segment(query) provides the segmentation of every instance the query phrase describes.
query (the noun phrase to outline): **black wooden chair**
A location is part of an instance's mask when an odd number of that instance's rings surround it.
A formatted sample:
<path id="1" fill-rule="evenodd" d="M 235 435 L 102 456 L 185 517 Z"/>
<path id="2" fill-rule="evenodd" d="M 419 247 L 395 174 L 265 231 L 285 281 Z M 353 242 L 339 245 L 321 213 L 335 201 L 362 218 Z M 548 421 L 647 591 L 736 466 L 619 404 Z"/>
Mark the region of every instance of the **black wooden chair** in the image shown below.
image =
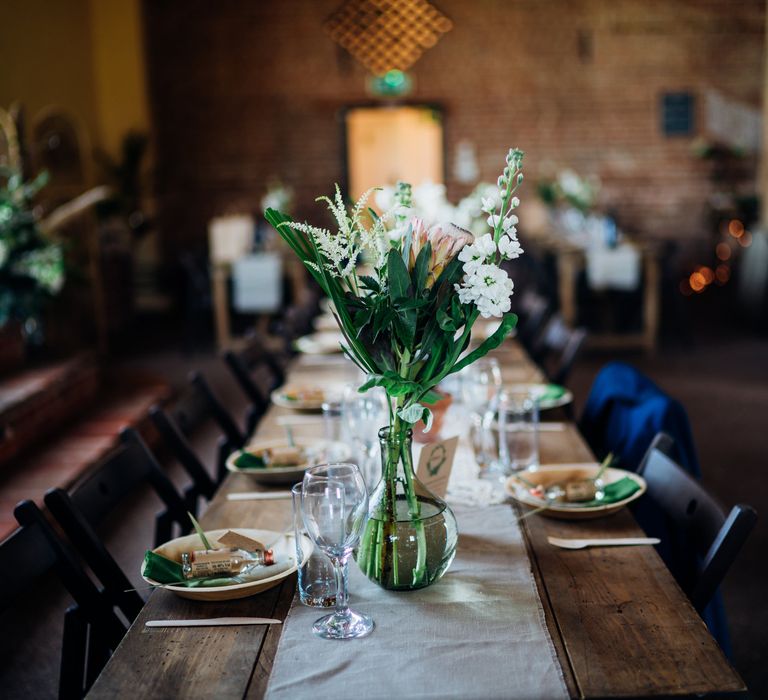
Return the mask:
<path id="1" fill-rule="evenodd" d="M 267 350 L 254 333 L 246 337 L 246 346 L 238 352 L 228 350 L 224 352 L 223 359 L 238 384 L 250 402 L 246 415 L 246 435 L 252 435 L 259 421 L 269 407 L 269 396 L 270 392 L 283 384 L 285 380 L 285 368 L 280 358 L 274 353 Z M 254 376 L 262 370 L 268 375 L 265 379 L 267 384 L 265 391 Z"/>
<path id="2" fill-rule="evenodd" d="M 550 312 L 550 305 L 545 297 L 533 291 L 526 290 L 521 296 L 514 310 L 519 315 L 519 322 L 517 328 L 517 338 L 526 349 L 531 352 L 546 320 Z"/>
<path id="3" fill-rule="evenodd" d="M 97 535 L 95 529 L 118 504 L 142 485 L 150 485 L 163 502 L 164 508 L 156 517 L 155 530 L 155 546 L 189 530 L 190 524 L 187 512 L 187 505 L 140 436 L 133 428 L 125 428 L 121 433 L 121 445 L 97 470 L 69 493 L 59 488 L 49 490 L 45 497 L 45 504 L 85 561 L 111 593 L 114 602 L 130 620 L 144 604 L 139 595 L 123 593 L 132 586 Z"/>
<path id="4" fill-rule="evenodd" d="M 532 352 L 533 358 L 539 365 L 543 367 L 550 381 L 556 384 L 565 384 L 569 376 L 575 361 L 586 339 L 587 333 L 585 328 L 572 329 L 567 326 L 560 315 L 556 314 L 548 321 L 535 345 Z"/>
<path id="5" fill-rule="evenodd" d="M 735 505 L 727 516 L 707 491 L 671 458 L 674 441 L 667 435 L 661 432 L 654 440 L 638 470 L 648 484 L 648 495 L 663 512 L 673 527 L 692 544 L 700 560 L 697 574 L 691 581 L 679 581 L 695 607 L 700 613 L 705 609 L 736 558 L 756 522 L 757 515 L 754 509 L 747 505 Z"/>
<path id="6" fill-rule="evenodd" d="M 219 441 L 217 457 L 217 482 L 220 483 L 226 475 L 226 459 L 233 451 L 244 448 L 249 436 L 240 427 L 213 390 L 203 375 L 199 371 L 190 373 L 190 383 L 198 391 L 206 406 L 208 412 L 221 429 L 223 433 L 223 439 Z"/>
<path id="7" fill-rule="evenodd" d="M 126 632 L 127 627 L 117 614 L 110 600 L 86 574 L 72 548 L 59 537 L 34 502 L 25 499 L 15 507 L 14 514 L 21 527 L 0 544 L 0 569 L 5 573 L 0 578 L 0 610 L 9 609 L 42 576 L 54 570 L 76 603 L 67 610 L 63 632 L 59 687 L 59 697 L 65 700 L 83 697 Z"/>
<path id="8" fill-rule="evenodd" d="M 150 408 L 149 415 L 163 442 L 186 471 L 193 482 L 184 490 L 184 497 L 190 512 L 196 515 L 198 502 L 200 497 L 210 500 L 216 492 L 217 484 L 193 449 L 186 436 L 175 419 L 159 406 L 155 405 Z"/>

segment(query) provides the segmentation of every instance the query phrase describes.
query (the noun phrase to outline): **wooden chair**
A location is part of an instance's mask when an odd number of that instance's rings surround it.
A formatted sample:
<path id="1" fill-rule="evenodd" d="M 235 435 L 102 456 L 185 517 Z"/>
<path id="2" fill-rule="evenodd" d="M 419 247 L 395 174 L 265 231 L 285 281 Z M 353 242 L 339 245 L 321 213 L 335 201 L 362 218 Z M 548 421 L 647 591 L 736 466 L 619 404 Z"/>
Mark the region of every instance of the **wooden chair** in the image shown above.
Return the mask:
<path id="1" fill-rule="evenodd" d="M 223 357 L 225 363 L 250 402 L 246 416 L 246 435 L 252 435 L 259 421 L 269 407 L 269 393 L 284 383 L 285 379 L 285 369 L 283 364 L 276 354 L 268 351 L 253 333 L 246 338 L 246 346 L 239 352 L 228 350 L 224 352 Z M 265 369 L 269 373 L 268 385 L 265 393 L 253 375 L 261 369 Z"/>
<path id="2" fill-rule="evenodd" d="M 208 412 L 223 432 L 223 438 L 219 443 L 217 459 L 217 483 L 221 482 L 226 474 L 226 459 L 232 452 L 245 446 L 248 436 L 237 424 L 235 420 L 217 396 L 203 375 L 199 371 L 190 373 L 190 383 L 196 389 L 204 403 Z"/>
<path id="3" fill-rule="evenodd" d="M 216 492 L 217 484 L 196 454 L 184 433 L 172 416 L 159 406 L 155 405 L 150 408 L 149 415 L 155 427 L 159 433 L 163 442 L 182 466 L 192 480 L 191 485 L 185 490 L 184 495 L 189 510 L 196 516 L 198 498 L 202 496 L 209 501 Z"/>
<path id="4" fill-rule="evenodd" d="M 69 493 L 59 488 L 48 491 L 45 497 L 45 504 L 84 559 L 106 587 L 114 590 L 114 601 L 128 617 L 136 613 L 143 603 L 139 596 L 123 596 L 123 591 L 131 585 L 96 534 L 95 529 L 123 499 L 142 485 L 149 484 L 161 499 L 165 508 L 156 518 L 155 535 L 155 546 L 173 538 L 175 525 L 178 534 L 185 533 L 190 527 L 187 505 L 136 430 L 126 427 L 120 434 L 121 445 L 99 469 Z"/>
<path id="5" fill-rule="evenodd" d="M 5 574 L 0 579 L 0 610 L 8 609 L 39 578 L 53 568 L 76 603 L 67 610 L 64 623 L 59 686 L 59 697 L 66 700 L 83 697 L 126 632 L 126 625 L 120 620 L 107 596 L 102 593 L 84 571 L 71 547 L 58 536 L 34 502 L 25 499 L 15 507 L 14 514 L 21 527 L 0 544 L 0 568 Z"/>
<path id="6" fill-rule="evenodd" d="M 566 383 L 574 363 L 586 339 L 587 333 L 585 328 L 572 329 L 567 326 L 560 315 L 556 314 L 546 325 L 539 339 L 537 340 L 532 354 L 536 362 L 544 368 L 551 382 L 558 384 Z"/>
<path id="7" fill-rule="evenodd" d="M 517 330 L 517 338 L 530 353 L 550 312 L 550 305 L 546 298 L 533 291 L 526 290 L 521 296 L 515 310 L 520 319 Z"/>
<path id="8" fill-rule="evenodd" d="M 675 528 L 685 535 L 693 545 L 701 560 L 697 577 L 687 586 L 683 586 L 695 608 L 701 613 L 710 601 L 736 558 L 756 522 L 757 515 L 754 509 L 747 505 L 735 505 L 727 516 L 707 491 L 670 457 L 673 447 L 673 440 L 667 435 L 661 432 L 654 440 L 638 470 L 648 484 L 648 495 L 662 510 Z"/>

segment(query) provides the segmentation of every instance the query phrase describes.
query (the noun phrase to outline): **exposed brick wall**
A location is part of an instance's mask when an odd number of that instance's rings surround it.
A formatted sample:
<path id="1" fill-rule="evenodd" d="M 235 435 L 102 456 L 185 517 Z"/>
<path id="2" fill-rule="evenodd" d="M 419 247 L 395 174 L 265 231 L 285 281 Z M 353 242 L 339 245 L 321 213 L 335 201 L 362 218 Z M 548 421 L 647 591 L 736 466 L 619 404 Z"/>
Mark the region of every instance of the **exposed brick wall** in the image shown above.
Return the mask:
<path id="1" fill-rule="evenodd" d="M 469 189 L 451 179 L 456 141 L 469 138 L 476 146 L 482 179 L 494 179 L 506 148 L 514 144 L 526 150 L 531 178 L 547 163 L 601 177 L 606 202 L 616 208 L 623 222 L 645 236 L 692 238 L 705 236 L 705 199 L 711 191 L 710 165 L 691 156 L 691 138 L 664 139 L 660 130 L 659 102 L 662 91 L 691 90 L 697 95 L 700 113 L 704 89 L 714 88 L 737 101 L 760 107 L 763 83 L 764 0 L 435 0 L 435 4 L 453 20 L 454 28 L 411 69 L 417 86 L 409 101 L 438 103 L 444 110 L 449 194 L 456 199 Z M 365 71 L 325 35 L 321 24 L 342 0 L 145 0 L 144 9 L 153 115 L 158 159 L 158 190 L 169 253 L 183 246 L 202 247 L 208 218 L 228 210 L 256 208 L 268 178 L 276 173 L 296 189 L 298 216 L 317 217 L 313 198 L 343 178 L 342 107 L 371 101 L 365 90 Z M 747 174 L 752 177 L 755 163 L 747 163 Z M 525 196 L 535 196 L 530 184 Z"/>

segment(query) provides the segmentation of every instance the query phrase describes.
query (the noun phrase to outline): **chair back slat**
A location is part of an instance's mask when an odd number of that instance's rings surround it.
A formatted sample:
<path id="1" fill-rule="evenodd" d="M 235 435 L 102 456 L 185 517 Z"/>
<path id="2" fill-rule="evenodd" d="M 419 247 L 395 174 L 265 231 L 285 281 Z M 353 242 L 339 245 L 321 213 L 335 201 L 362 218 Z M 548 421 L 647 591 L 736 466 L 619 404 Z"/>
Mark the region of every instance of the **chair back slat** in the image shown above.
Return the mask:
<path id="1" fill-rule="evenodd" d="M 703 562 L 702 572 L 691 594 L 691 600 L 695 607 L 700 611 L 704 609 L 727 573 L 756 523 L 757 519 L 757 513 L 751 506 L 741 504 L 734 506 L 708 549 Z"/>
<path id="2" fill-rule="evenodd" d="M 738 505 L 733 508 L 727 517 L 722 509 L 702 485 L 688 474 L 669 456 L 674 448 L 674 443 L 668 435 L 660 433 L 655 439 L 641 465 L 639 472 L 647 482 L 648 495 L 670 521 L 676 533 L 680 533 L 695 549 L 701 562 L 695 579 L 688 583 L 686 592 L 697 610 L 702 613 L 712 599 L 755 524 L 757 517 L 755 511 L 750 506 Z"/>
<path id="3" fill-rule="evenodd" d="M 23 567 L 24 559 L 17 559 L 13 567 L 13 576 L 5 576 L 29 586 L 39 574 L 42 566 L 52 566 L 76 604 L 67 610 L 63 632 L 59 698 L 82 698 L 100 672 L 109 656 L 118 646 L 126 631 L 125 625 L 116 614 L 111 602 L 96 586 L 83 569 L 70 546 L 59 537 L 33 501 L 25 500 L 16 507 L 14 514 L 21 527 L 13 536 L 8 556 L 16 554 L 15 549 L 20 543 L 30 547 L 41 560 L 31 562 L 31 566 Z M 6 554 L 3 550 L 10 540 L 6 540 L 0 547 L 0 561 L 5 561 Z M 14 599 L 6 599 L 4 594 L 12 592 L 6 587 L 2 589 L 4 604 L 12 603 Z M 14 598 L 19 594 L 17 589 Z"/>
<path id="4" fill-rule="evenodd" d="M 193 481 L 194 490 L 196 495 L 200 495 L 210 500 L 216 492 L 216 484 L 192 448 L 189 442 L 173 419 L 161 408 L 156 405 L 150 408 L 150 416 L 164 443 L 171 451 Z"/>
<path id="5" fill-rule="evenodd" d="M 725 514 L 709 493 L 670 458 L 659 450 L 652 450 L 641 474 L 648 484 L 648 491 L 656 502 L 676 526 L 690 537 L 695 544 L 699 555 L 704 556 L 725 522 Z"/>
<path id="6" fill-rule="evenodd" d="M 222 430 L 232 449 L 239 449 L 243 447 L 246 441 L 246 436 L 226 409 L 223 404 L 215 394 L 206 380 L 200 372 L 193 372 L 190 376 L 190 381 L 198 390 L 206 402 L 209 410 L 214 419 Z"/>

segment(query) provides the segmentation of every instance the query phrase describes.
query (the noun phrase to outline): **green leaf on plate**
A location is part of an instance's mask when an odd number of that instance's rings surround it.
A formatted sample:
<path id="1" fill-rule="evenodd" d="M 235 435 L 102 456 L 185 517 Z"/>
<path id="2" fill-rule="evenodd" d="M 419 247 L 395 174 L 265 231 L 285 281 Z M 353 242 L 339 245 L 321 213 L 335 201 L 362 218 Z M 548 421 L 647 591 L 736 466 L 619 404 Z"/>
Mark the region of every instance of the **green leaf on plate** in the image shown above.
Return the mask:
<path id="1" fill-rule="evenodd" d="M 259 455 L 257 455 L 243 451 L 238 455 L 234 461 L 235 466 L 241 469 L 263 469 L 267 467 L 267 465 L 263 457 Z"/>
<path id="2" fill-rule="evenodd" d="M 188 512 L 188 515 L 196 532 L 200 538 L 206 550 L 210 550 L 213 549 L 205 534 L 205 533 L 198 522 L 192 514 Z"/>

